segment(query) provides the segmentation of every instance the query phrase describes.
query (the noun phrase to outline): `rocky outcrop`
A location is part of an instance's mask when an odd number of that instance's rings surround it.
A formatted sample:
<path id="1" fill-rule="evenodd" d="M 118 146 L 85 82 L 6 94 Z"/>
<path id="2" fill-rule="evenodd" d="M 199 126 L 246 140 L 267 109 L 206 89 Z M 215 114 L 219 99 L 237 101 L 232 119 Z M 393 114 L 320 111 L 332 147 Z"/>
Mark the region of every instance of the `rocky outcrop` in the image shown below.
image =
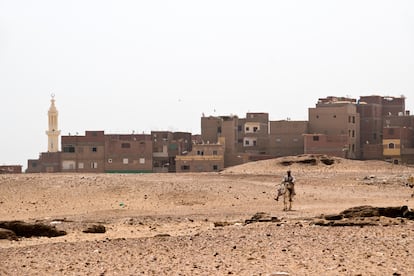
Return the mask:
<path id="1" fill-rule="evenodd" d="M 279 222 L 280 220 L 276 217 L 271 216 L 269 213 L 262 212 L 258 212 L 249 219 L 245 220 L 245 224 L 247 224 L 257 222 Z"/>
<path id="2" fill-rule="evenodd" d="M 389 218 L 395 219 L 399 218 L 404 219 L 414 220 L 414 211 L 410 210 L 408 206 L 386 207 L 376 207 L 365 205 L 350 208 L 345 210 L 338 214 L 323 215 L 318 219 L 313 222 L 313 224 L 321 226 L 361 226 L 384 225 L 390 225 L 390 222 L 383 222 L 380 218 L 384 217 Z"/>
<path id="3" fill-rule="evenodd" d="M 104 225 L 99 224 L 95 224 L 93 225 L 92 225 L 83 230 L 84 233 L 105 233 L 106 231 L 106 229 Z"/>
<path id="4" fill-rule="evenodd" d="M 18 237 L 29 237 L 38 236 L 55 237 L 59 236 L 66 235 L 66 232 L 61 230 L 57 230 L 55 226 L 52 226 L 39 223 L 29 223 L 21 221 L 0 221 L 0 228 L 7 229 L 13 232 Z"/>

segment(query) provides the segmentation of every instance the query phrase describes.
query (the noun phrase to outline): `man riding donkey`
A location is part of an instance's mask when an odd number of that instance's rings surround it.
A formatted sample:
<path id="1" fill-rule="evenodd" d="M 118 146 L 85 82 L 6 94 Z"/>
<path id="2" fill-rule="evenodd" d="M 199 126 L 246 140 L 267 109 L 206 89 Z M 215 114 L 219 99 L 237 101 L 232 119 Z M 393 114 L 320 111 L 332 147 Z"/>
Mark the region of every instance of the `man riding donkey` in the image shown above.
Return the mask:
<path id="1" fill-rule="evenodd" d="M 290 193 L 292 196 L 296 195 L 295 190 L 295 177 L 292 175 L 290 170 L 288 170 L 286 175 L 284 176 L 280 185 L 277 191 L 277 196 L 274 198 L 277 202 L 279 198 L 279 196 L 283 195 L 286 191 L 286 189 L 289 189 Z"/>

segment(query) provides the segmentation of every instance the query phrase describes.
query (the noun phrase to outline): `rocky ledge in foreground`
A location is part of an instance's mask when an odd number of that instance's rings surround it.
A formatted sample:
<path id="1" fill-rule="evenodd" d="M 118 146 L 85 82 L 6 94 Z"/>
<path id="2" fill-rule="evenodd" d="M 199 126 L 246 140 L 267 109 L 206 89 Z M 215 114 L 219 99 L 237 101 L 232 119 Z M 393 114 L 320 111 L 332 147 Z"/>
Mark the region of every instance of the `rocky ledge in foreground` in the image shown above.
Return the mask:
<path id="1" fill-rule="evenodd" d="M 314 221 L 314 225 L 325 226 L 368 226 L 381 225 L 386 226 L 392 224 L 396 224 L 396 221 L 386 221 L 382 218 L 403 219 L 414 220 L 414 211 L 410 210 L 406 205 L 402 206 L 392 207 L 376 207 L 366 205 L 349 208 L 345 210 L 338 214 L 322 215 L 319 219 Z M 397 224 L 405 222 L 402 219 Z"/>
<path id="2" fill-rule="evenodd" d="M 37 236 L 54 237 L 66 235 L 66 232 L 61 230 L 57 230 L 55 226 L 52 226 L 40 223 L 29 223 L 21 221 L 0 221 L 0 229 L 2 229 L 1 233 L 4 233 L 4 235 L 0 235 L 0 238 L 3 237 L 3 239 L 11 239 L 15 240 L 19 237 L 30 237 Z"/>

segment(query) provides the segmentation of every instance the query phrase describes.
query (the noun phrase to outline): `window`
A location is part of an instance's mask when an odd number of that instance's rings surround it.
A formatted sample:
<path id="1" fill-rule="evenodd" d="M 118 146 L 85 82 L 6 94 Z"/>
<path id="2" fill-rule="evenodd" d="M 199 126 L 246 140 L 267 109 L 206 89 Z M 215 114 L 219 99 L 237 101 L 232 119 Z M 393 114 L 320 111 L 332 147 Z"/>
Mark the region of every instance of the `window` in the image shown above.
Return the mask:
<path id="1" fill-rule="evenodd" d="M 352 144 L 352 152 L 355 152 L 355 144 Z"/>
<path id="2" fill-rule="evenodd" d="M 197 153 L 197 155 L 204 155 L 204 151 L 198 150 Z"/>
<path id="3" fill-rule="evenodd" d="M 245 130 L 247 132 L 249 132 L 250 128 L 249 130 L 249 127 L 246 127 Z"/>
<path id="4" fill-rule="evenodd" d="M 182 171 L 189 171 L 190 170 L 190 166 L 188 165 L 182 165 L 181 168 Z"/>
<path id="5" fill-rule="evenodd" d="M 216 171 L 218 170 L 218 165 L 213 165 L 213 170 Z"/>
<path id="6" fill-rule="evenodd" d="M 355 130 L 352 130 L 352 137 L 355 137 Z"/>
<path id="7" fill-rule="evenodd" d="M 219 127 L 217 127 L 217 132 L 218 134 L 222 133 L 222 129 L 219 125 Z"/>
<path id="8" fill-rule="evenodd" d="M 81 162 L 79 163 L 78 164 L 78 168 L 80 169 L 84 169 L 84 164 L 85 163 Z"/>
<path id="9" fill-rule="evenodd" d="M 92 147 L 91 150 L 93 152 L 97 152 L 97 147 Z"/>
<path id="10" fill-rule="evenodd" d="M 74 153 L 75 151 L 75 147 L 71 145 L 68 145 L 63 147 L 63 152 L 68 153 Z"/>
<path id="11" fill-rule="evenodd" d="M 336 118 L 338 116 L 334 115 L 333 114 L 333 118 Z"/>
<path id="12" fill-rule="evenodd" d="M 243 143 L 243 139 L 238 139 L 238 143 L 241 144 Z"/>
<path id="13" fill-rule="evenodd" d="M 218 154 L 217 150 L 213 150 L 212 154 L 214 155 L 218 155 Z"/>
<path id="14" fill-rule="evenodd" d="M 91 162 L 91 168 L 94 169 L 98 168 L 98 163 L 96 162 Z"/>
<path id="15" fill-rule="evenodd" d="M 315 136 L 317 135 L 313 136 L 313 141 L 319 141 L 319 136 Z"/>
<path id="16" fill-rule="evenodd" d="M 242 130 L 242 126 L 240 125 L 238 125 L 238 131 L 241 132 Z"/>
<path id="17" fill-rule="evenodd" d="M 356 124 L 355 123 L 355 116 L 352 116 L 352 123 Z"/>
<path id="18" fill-rule="evenodd" d="M 255 140 L 253 140 L 253 146 L 257 146 L 257 141 Z"/>
<path id="19" fill-rule="evenodd" d="M 62 162 L 62 170 L 74 170 L 76 166 L 76 162 L 73 160 L 65 160 L 63 161 Z"/>
<path id="20" fill-rule="evenodd" d="M 316 119 L 319 119 L 319 115 L 316 115 Z"/>
<path id="21" fill-rule="evenodd" d="M 122 143 L 121 146 L 121 148 L 130 148 L 131 147 L 130 143 Z"/>
<path id="22" fill-rule="evenodd" d="M 389 149 L 394 149 L 395 148 L 395 144 L 393 143 L 389 143 L 388 146 Z"/>
<path id="23" fill-rule="evenodd" d="M 139 161 L 140 164 L 145 164 L 145 158 L 140 158 Z"/>
<path id="24" fill-rule="evenodd" d="M 245 143 L 246 146 L 250 145 L 250 141 L 248 140 L 246 140 Z"/>
<path id="25" fill-rule="evenodd" d="M 258 127 L 253 127 L 253 132 L 257 132 L 258 131 Z"/>
<path id="26" fill-rule="evenodd" d="M 129 162 L 128 158 L 123 158 L 123 164 L 128 164 Z"/>
<path id="27" fill-rule="evenodd" d="M 281 142 L 281 138 L 276 138 L 276 142 L 279 143 Z"/>
<path id="28" fill-rule="evenodd" d="M 110 158 L 108 160 L 109 165 L 110 164 L 114 161 Z"/>

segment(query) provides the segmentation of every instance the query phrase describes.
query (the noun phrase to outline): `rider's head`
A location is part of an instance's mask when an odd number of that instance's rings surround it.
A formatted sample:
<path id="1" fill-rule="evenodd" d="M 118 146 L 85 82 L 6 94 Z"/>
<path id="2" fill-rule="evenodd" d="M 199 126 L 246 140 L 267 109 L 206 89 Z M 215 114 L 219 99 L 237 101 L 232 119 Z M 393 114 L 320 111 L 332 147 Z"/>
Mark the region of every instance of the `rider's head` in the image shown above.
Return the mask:
<path id="1" fill-rule="evenodd" d="M 287 172 L 287 175 L 291 176 L 289 175 L 291 175 L 291 171 L 289 169 Z"/>

